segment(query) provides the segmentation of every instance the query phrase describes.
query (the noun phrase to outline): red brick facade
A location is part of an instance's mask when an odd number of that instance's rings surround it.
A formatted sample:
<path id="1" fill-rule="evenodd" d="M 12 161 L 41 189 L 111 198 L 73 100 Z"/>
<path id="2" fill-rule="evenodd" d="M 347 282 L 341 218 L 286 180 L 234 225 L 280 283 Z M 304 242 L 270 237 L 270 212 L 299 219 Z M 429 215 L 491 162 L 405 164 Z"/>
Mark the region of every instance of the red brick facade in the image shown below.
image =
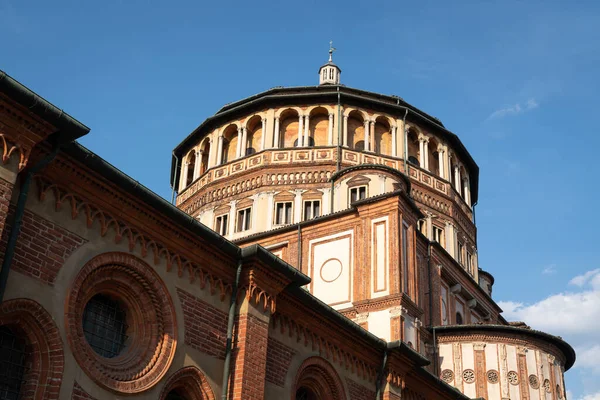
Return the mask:
<path id="1" fill-rule="evenodd" d="M 81 388 L 81 386 L 75 381 L 73 388 L 71 400 L 97 400 L 97 399 L 90 395 Z"/>
<path id="2" fill-rule="evenodd" d="M 220 359 L 225 359 L 225 347 L 227 336 L 227 314 L 219 310 L 185 291 L 181 289 L 177 289 L 177 293 L 183 310 L 184 320 L 185 343 L 195 349 Z"/>
<path id="3" fill-rule="evenodd" d="M 296 352 L 291 348 L 271 337 L 268 338 L 267 353 L 266 380 L 269 382 L 281 387 L 284 386 L 286 375 L 288 374 L 291 361 Z"/>
<path id="4" fill-rule="evenodd" d="M 15 250 L 15 254 L 12 268 L 16 271 L 39 280 L 44 283 L 53 286 L 58 274 L 66 259 L 76 250 L 87 241 L 86 240 L 58 225 L 30 211 L 25 210 L 20 235 Z M 3 236 L 2 248 L 6 247 L 6 235 Z"/>
<path id="5" fill-rule="evenodd" d="M 233 361 L 231 375 L 231 389 L 229 398 L 233 400 L 255 400 L 264 399 L 265 393 L 266 367 L 268 336 L 268 323 L 246 312 L 238 315 L 236 329 L 234 333 L 234 342 Z"/>

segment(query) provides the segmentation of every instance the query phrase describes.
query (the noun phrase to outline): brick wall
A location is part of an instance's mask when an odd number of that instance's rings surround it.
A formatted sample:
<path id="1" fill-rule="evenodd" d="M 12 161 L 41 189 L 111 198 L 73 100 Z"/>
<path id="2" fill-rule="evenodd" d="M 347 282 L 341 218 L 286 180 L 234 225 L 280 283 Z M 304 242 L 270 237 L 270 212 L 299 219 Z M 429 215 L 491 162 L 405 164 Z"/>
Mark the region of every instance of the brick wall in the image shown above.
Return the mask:
<path id="1" fill-rule="evenodd" d="M 13 190 L 14 185 L 0 178 L 0 237 L 2 236 L 5 226 L 6 222 L 9 212 L 9 208 Z"/>
<path id="2" fill-rule="evenodd" d="M 349 395 L 349 400 L 368 400 L 375 399 L 376 392 L 375 391 L 357 383 L 350 379 L 346 379 Z"/>
<path id="3" fill-rule="evenodd" d="M 77 382 L 75 382 L 73 388 L 71 399 L 74 400 L 96 400 L 95 398 L 90 395 L 81 388 Z"/>
<path id="4" fill-rule="evenodd" d="M 268 337 L 267 351 L 266 380 L 269 382 L 281 387 L 284 387 L 285 380 L 292 358 L 296 353 L 294 350 L 274 338 Z"/>
<path id="5" fill-rule="evenodd" d="M 178 296 L 180 300 L 184 316 L 184 342 L 195 349 L 220 359 L 225 359 L 225 353 L 227 326 L 227 314 L 219 310 L 189 293 L 181 289 L 177 289 Z"/>
<path id="6" fill-rule="evenodd" d="M 78 248 L 87 241 L 62 227 L 51 222 L 25 209 L 21 230 L 15 249 L 15 253 L 11 268 L 16 271 L 37 279 L 49 285 L 53 286 L 60 269 L 68 257 Z M 4 254 L 10 229 L 8 226 L 3 235 L 1 246 Z"/>
<path id="7" fill-rule="evenodd" d="M 250 314 L 241 314 L 238 318 L 234 340 L 233 362 L 231 374 L 232 380 L 229 398 L 235 400 L 260 400 L 264 399 L 266 372 L 267 344 L 268 344 L 268 323 Z"/>

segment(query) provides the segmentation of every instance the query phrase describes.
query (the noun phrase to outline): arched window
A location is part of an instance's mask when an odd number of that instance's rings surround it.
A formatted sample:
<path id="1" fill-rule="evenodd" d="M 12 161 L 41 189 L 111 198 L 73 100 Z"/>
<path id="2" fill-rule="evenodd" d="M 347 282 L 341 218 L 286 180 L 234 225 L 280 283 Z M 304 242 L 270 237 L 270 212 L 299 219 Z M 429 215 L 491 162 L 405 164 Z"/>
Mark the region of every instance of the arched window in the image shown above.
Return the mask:
<path id="1" fill-rule="evenodd" d="M 190 185 L 193 182 L 194 178 L 194 172 L 196 160 L 196 157 L 195 150 L 192 150 L 189 155 L 188 157 L 188 161 L 186 166 L 187 170 L 186 174 L 186 187 Z"/>
<path id="2" fill-rule="evenodd" d="M 23 380 L 27 358 L 25 342 L 9 328 L 6 326 L 0 326 L 0 399 L 16 400 L 20 398 L 20 391 Z"/>
<path id="3" fill-rule="evenodd" d="M 295 393 L 295 400 L 340 400 L 346 398 L 341 380 L 333 367 L 325 360 L 319 357 L 311 357 L 303 362 L 298 371 L 292 393 Z"/>
<path id="4" fill-rule="evenodd" d="M 309 137 L 308 140 L 308 147 L 313 147 L 315 144 L 314 139 L 311 137 Z M 294 142 L 294 147 L 298 147 L 298 140 L 297 138 Z"/>
<path id="5" fill-rule="evenodd" d="M 409 129 L 407 136 L 407 146 L 408 162 L 415 165 L 420 167 L 420 148 L 417 134 L 414 129 Z"/>
<path id="6" fill-rule="evenodd" d="M 300 387 L 296 392 L 295 400 L 318 400 L 318 397 L 309 389 L 305 387 Z"/>
<path id="7" fill-rule="evenodd" d="M 201 157 L 200 175 L 202 175 L 208 170 L 209 166 L 209 158 L 211 149 L 211 145 L 209 140 L 206 140 L 202 148 Z"/>
<path id="8" fill-rule="evenodd" d="M 83 315 L 83 329 L 85 337 L 87 341 L 97 354 L 103 357 L 110 358 L 116 357 L 124 349 L 127 338 L 126 331 L 127 331 L 126 316 L 124 308 L 117 302 L 104 295 L 99 294 L 92 297 L 85 307 Z"/>
<path id="9" fill-rule="evenodd" d="M 456 315 L 456 324 L 458 325 L 462 325 L 463 323 L 463 318 L 461 313 L 459 312 L 457 312 Z"/>
<path id="10" fill-rule="evenodd" d="M 169 392 L 166 397 L 165 400 L 185 400 L 187 399 L 176 392 L 178 391 L 173 390 Z"/>

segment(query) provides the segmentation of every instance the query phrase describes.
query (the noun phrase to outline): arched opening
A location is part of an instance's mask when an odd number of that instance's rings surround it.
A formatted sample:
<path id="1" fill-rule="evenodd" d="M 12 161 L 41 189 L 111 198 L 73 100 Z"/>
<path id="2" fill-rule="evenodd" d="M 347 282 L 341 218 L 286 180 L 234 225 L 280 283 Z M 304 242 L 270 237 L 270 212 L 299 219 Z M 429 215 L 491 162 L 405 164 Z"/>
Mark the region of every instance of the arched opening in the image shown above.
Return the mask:
<path id="1" fill-rule="evenodd" d="M 448 172 L 449 176 L 449 180 L 450 182 L 455 188 L 458 192 L 456 180 L 456 169 L 457 165 L 456 163 L 456 159 L 453 155 L 450 159 L 450 171 Z"/>
<path id="2" fill-rule="evenodd" d="M 7 326 L 0 326 L 0 399 L 12 399 L 16 400 L 21 398 L 20 395 L 23 384 L 26 366 L 28 362 L 31 362 L 31 358 L 26 349 L 26 344 L 22 336 Z"/>
<path id="3" fill-rule="evenodd" d="M 437 176 L 441 176 L 440 172 L 439 157 L 438 149 L 439 145 L 438 141 L 435 138 L 431 137 L 428 144 L 428 155 L 429 171 Z"/>
<path id="4" fill-rule="evenodd" d="M 196 160 L 196 157 L 195 150 L 192 150 L 188 155 L 186 164 L 185 169 L 186 167 L 186 182 L 185 186 L 187 187 L 188 186 L 193 182 L 194 178 L 194 172 Z"/>
<path id="5" fill-rule="evenodd" d="M 365 140 L 364 119 L 361 113 L 354 110 L 349 115 L 347 120 L 348 128 L 348 144 L 350 148 L 360 151 L 363 151 L 365 148 Z"/>
<path id="6" fill-rule="evenodd" d="M 255 153 L 258 151 L 262 150 L 261 146 L 262 134 L 263 136 L 262 127 L 262 121 L 259 115 L 255 115 L 248 121 L 247 126 L 247 141 L 245 150 L 244 155 L 250 155 Z"/>
<path id="7" fill-rule="evenodd" d="M 346 398 L 340 378 L 333 366 L 324 359 L 320 357 L 311 357 L 303 362 L 298 371 L 293 388 L 291 400 L 339 400 Z"/>
<path id="8" fill-rule="evenodd" d="M 457 312 L 456 315 L 456 324 L 458 325 L 462 325 L 463 323 L 463 317 L 461 313 L 459 312 Z"/>
<path id="9" fill-rule="evenodd" d="M 407 146 L 408 162 L 417 166 L 420 166 L 420 150 L 418 136 L 417 132 L 413 128 L 409 128 L 407 135 Z"/>
<path id="10" fill-rule="evenodd" d="M 211 388 L 203 373 L 196 367 L 189 366 L 181 369 L 174 373 L 168 380 L 163 390 L 159 399 L 164 400 L 216 400 Z"/>
<path id="11" fill-rule="evenodd" d="M 201 162 L 200 175 L 203 175 L 209 168 L 209 161 L 211 146 L 210 141 L 207 139 L 201 147 Z"/>
<path id="12" fill-rule="evenodd" d="M 374 151 L 379 154 L 386 155 L 392 155 L 392 145 L 391 128 L 389 123 L 387 119 L 383 117 L 378 117 L 375 122 L 374 145 Z"/>
<path id="13" fill-rule="evenodd" d="M 309 141 L 308 146 L 324 146 L 328 145 L 329 127 L 329 112 L 323 107 L 317 107 L 311 111 L 309 119 Z"/>
<path id="14" fill-rule="evenodd" d="M 298 133 L 299 125 L 299 117 L 298 112 L 292 109 L 288 109 L 280 115 L 280 139 L 279 148 L 291 148 L 297 146 Z"/>
<path id="15" fill-rule="evenodd" d="M 165 400 L 188 400 L 176 390 L 173 390 L 169 392 L 166 397 Z"/>
<path id="16" fill-rule="evenodd" d="M 295 400 L 316 400 L 318 399 L 316 395 L 308 388 L 304 387 L 301 387 L 296 391 Z"/>
<path id="17" fill-rule="evenodd" d="M 4 301 L 0 306 L 0 399 L 19 399 L 23 398 L 39 400 L 44 399 L 56 400 L 60 396 L 56 385 L 50 383 L 61 382 L 64 366 L 63 342 L 53 319 L 41 305 L 29 299 L 14 299 Z"/>
<path id="18" fill-rule="evenodd" d="M 236 125 L 229 125 L 223 133 L 222 162 L 222 164 L 226 163 L 235 159 L 237 155 L 238 137 L 238 133 Z"/>

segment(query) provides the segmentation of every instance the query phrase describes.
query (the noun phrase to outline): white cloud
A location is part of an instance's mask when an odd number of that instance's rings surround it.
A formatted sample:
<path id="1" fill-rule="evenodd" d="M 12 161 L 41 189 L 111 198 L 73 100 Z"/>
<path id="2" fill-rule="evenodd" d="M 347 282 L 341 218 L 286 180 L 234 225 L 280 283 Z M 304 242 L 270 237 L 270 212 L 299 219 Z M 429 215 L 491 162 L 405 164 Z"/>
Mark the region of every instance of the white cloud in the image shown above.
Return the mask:
<path id="1" fill-rule="evenodd" d="M 600 328 L 600 267 L 574 277 L 568 282 L 568 287 L 562 292 L 551 295 L 537 302 L 529 304 L 513 301 L 502 301 L 498 303 L 504 311 L 503 316 L 510 321 L 523 321 L 534 329 L 541 330 L 551 334 L 564 337 L 567 342 L 575 348 L 577 358 L 573 371 L 569 373 L 567 387 L 573 392 L 567 398 L 578 400 L 600 400 L 600 341 L 598 335 Z"/>
<path id="2" fill-rule="evenodd" d="M 591 343 L 586 346 L 579 346 L 576 348 L 577 360 L 577 367 L 589 368 L 599 373 L 600 373 L 600 365 L 597 360 L 600 360 L 600 344 Z"/>
<path id="3" fill-rule="evenodd" d="M 532 98 L 522 105 L 518 103 L 512 106 L 497 110 L 492 113 L 488 118 L 489 119 L 501 118 L 506 116 L 517 115 L 521 114 L 539 107 L 539 105 L 535 99 Z"/>
<path id="4" fill-rule="evenodd" d="M 591 287 L 597 290 L 600 290 L 600 268 L 585 272 L 587 273 L 574 277 L 569 283 L 569 284 L 577 286 L 582 287 L 589 283 Z"/>
<path id="5" fill-rule="evenodd" d="M 600 392 L 596 392 L 596 393 L 584 395 L 584 396 L 577 399 L 578 400 L 600 400 Z M 568 399 L 572 399 L 575 397 L 571 396 L 570 392 L 567 392 L 567 397 Z"/>
<path id="6" fill-rule="evenodd" d="M 551 264 L 547 266 L 542 270 L 542 274 L 547 275 L 552 275 L 556 273 L 557 272 L 555 264 Z"/>

